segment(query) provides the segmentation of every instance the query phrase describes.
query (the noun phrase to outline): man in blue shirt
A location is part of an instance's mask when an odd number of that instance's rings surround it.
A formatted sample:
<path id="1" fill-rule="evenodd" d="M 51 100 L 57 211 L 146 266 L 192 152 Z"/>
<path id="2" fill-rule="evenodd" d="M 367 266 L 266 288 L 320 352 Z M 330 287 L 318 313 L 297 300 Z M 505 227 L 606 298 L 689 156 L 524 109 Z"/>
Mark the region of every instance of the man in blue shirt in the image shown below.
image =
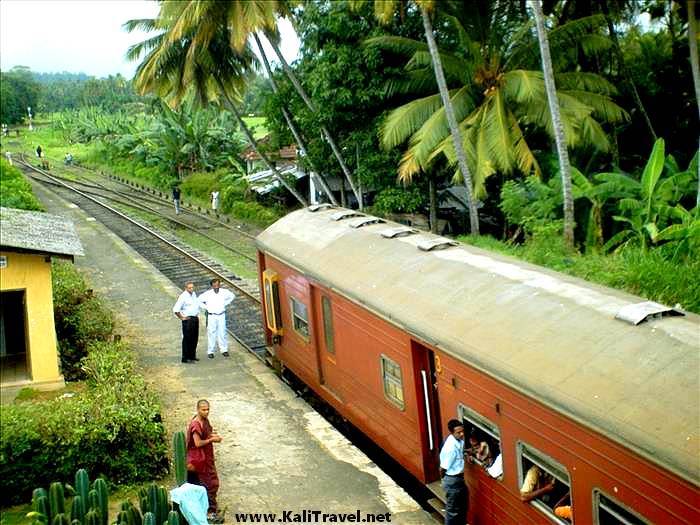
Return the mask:
<path id="1" fill-rule="evenodd" d="M 200 307 L 200 303 L 194 290 L 194 284 L 191 282 L 186 282 L 184 290 L 176 302 L 173 308 L 173 312 L 182 322 L 182 354 L 181 359 L 182 363 L 192 363 L 198 360 L 196 356 L 196 350 L 199 334 L 199 322 L 198 315 Z"/>
<path id="2" fill-rule="evenodd" d="M 448 421 L 448 429 L 450 433 L 445 442 L 440 452 L 440 473 L 442 477 L 442 486 L 446 493 L 445 525 L 464 525 L 466 521 L 468 505 L 468 491 L 464 479 L 464 428 L 463 423 L 455 419 Z"/>

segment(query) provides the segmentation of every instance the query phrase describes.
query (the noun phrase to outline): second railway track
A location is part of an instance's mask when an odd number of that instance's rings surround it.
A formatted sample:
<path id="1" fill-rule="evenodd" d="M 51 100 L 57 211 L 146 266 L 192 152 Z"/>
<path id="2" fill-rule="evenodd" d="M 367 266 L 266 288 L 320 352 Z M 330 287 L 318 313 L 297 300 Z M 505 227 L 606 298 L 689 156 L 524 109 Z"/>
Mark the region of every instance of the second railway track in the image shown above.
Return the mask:
<path id="1" fill-rule="evenodd" d="M 42 184 L 50 183 L 53 190 L 102 223 L 147 260 L 179 288 L 187 281 L 193 281 L 197 289 L 201 290 L 207 288 L 210 280 L 216 277 L 232 288 L 237 297 L 227 310 L 227 328 L 236 340 L 261 359 L 265 360 L 266 346 L 260 310 L 259 289 L 235 275 L 218 263 L 167 234 L 157 232 L 88 194 L 52 176 L 48 173 L 19 160 L 19 164 L 23 169 L 41 175 L 33 178 Z"/>

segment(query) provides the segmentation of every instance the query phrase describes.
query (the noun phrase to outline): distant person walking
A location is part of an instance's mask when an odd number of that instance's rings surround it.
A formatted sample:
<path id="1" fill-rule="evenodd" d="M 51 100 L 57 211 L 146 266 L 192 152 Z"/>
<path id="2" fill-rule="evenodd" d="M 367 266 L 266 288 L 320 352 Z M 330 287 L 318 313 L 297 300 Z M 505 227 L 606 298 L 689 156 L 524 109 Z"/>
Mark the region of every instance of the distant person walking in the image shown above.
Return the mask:
<path id="1" fill-rule="evenodd" d="M 196 352 L 199 334 L 199 320 L 198 315 L 200 308 L 200 304 L 197 295 L 194 291 L 194 284 L 188 281 L 185 285 L 184 290 L 180 295 L 173 308 L 173 312 L 182 322 L 182 342 L 181 363 L 192 363 L 197 361 Z"/>
<path id="2" fill-rule="evenodd" d="M 42 156 L 42 149 L 40 145 L 38 145 L 36 149 L 36 154 L 38 158 L 41 158 Z"/>
<path id="3" fill-rule="evenodd" d="M 176 215 L 180 213 L 180 207 L 181 191 L 178 186 L 174 186 L 172 190 L 172 196 L 175 208 Z"/>
<path id="4" fill-rule="evenodd" d="M 208 523 L 223 523 L 223 518 L 219 516 L 216 498 L 219 486 L 219 478 L 216 470 L 213 443 L 219 443 L 223 440 L 212 427 L 208 418 L 210 410 L 210 406 L 207 400 L 202 399 L 197 402 L 197 413 L 188 426 L 186 442 L 187 448 L 187 460 L 188 482 L 202 485 L 206 488 L 209 502 L 208 517 Z"/>
<path id="5" fill-rule="evenodd" d="M 199 303 L 207 310 L 208 358 L 213 359 L 217 343 L 220 351 L 224 357 L 229 357 L 227 345 L 226 316 L 226 307 L 234 300 L 235 296 L 231 291 L 220 287 L 220 279 L 213 279 L 211 282 L 211 288 L 199 297 Z"/>
<path id="6" fill-rule="evenodd" d="M 216 212 L 218 210 L 219 202 L 219 191 L 214 191 L 211 193 L 212 205 L 212 210 Z"/>

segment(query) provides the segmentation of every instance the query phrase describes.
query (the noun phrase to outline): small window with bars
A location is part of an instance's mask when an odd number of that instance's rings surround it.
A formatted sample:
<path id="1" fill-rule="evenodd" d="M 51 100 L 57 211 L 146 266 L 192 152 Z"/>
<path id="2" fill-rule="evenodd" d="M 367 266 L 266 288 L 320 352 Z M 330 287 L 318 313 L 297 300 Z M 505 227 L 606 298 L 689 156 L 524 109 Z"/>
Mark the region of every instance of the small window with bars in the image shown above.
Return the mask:
<path id="1" fill-rule="evenodd" d="M 326 349 L 330 354 L 335 354 L 334 340 L 333 323 L 331 301 L 329 297 L 322 295 L 321 300 L 322 304 L 322 308 L 324 331 L 324 337 Z"/>
<path id="2" fill-rule="evenodd" d="M 381 357 L 381 365 L 384 393 L 386 398 L 402 410 L 404 409 L 404 397 L 403 393 L 401 369 L 400 365 L 395 362 L 383 354 Z"/>
<path id="3" fill-rule="evenodd" d="M 306 305 L 302 302 L 294 297 L 290 297 L 291 308 L 292 324 L 294 331 L 304 339 L 308 341 L 309 337 L 308 310 Z"/>
<path id="4" fill-rule="evenodd" d="M 642 518 L 630 509 L 598 490 L 594 490 L 594 517 L 596 525 L 646 525 L 650 523 Z"/>

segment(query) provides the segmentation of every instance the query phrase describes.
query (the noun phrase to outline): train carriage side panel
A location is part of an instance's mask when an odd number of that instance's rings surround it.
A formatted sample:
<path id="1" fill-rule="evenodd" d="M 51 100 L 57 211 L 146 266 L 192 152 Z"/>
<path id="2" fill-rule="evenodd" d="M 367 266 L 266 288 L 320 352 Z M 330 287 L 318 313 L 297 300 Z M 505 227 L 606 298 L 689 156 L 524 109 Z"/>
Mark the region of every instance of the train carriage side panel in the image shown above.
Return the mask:
<path id="1" fill-rule="evenodd" d="M 575 521 L 579 523 L 595 523 L 591 501 L 594 489 L 598 489 L 615 498 L 652 523 L 700 523 L 700 501 L 696 487 L 649 462 L 603 436 L 556 412 L 543 404 L 513 390 L 506 385 L 443 353 L 437 353 L 441 363 L 441 372 L 438 376 L 438 387 L 441 409 L 446 418 L 456 416 L 458 405 L 465 405 L 495 424 L 499 429 L 504 462 L 504 475 L 501 481 L 490 478 L 480 467 L 473 465 L 466 467 L 466 478 L 472 494 L 479 493 L 479 500 L 472 502 L 474 523 L 538 523 L 549 522 L 547 518 L 530 504 L 520 502 L 517 445 L 519 441 L 541 450 L 565 467 L 570 477 Z"/>
<path id="2" fill-rule="evenodd" d="M 369 313 L 359 306 L 311 281 L 271 256 L 265 254 L 265 267 L 279 273 L 279 294 L 284 333 L 280 343 L 274 347 L 279 360 L 327 402 L 420 480 L 426 481 L 421 448 L 421 435 L 416 406 L 417 400 L 413 379 L 415 372 L 412 365 L 409 337 L 397 328 Z M 315 303 L 310 290 L 317 286 L 332 298 L 333 325 L 337 366 L 335 384 L 330 387 L 321 383 L 322 374 L 315 342 L 322 328 L 312 321 L 320 317 L 311 311 Z M 385 395 L 382 373 L 382 356 L 400 367 L 402 379 L 403 408 Z M 305 339 L 292 329 L 291 297 L 303 302 L 309 309 L 309 338 Z"/>

